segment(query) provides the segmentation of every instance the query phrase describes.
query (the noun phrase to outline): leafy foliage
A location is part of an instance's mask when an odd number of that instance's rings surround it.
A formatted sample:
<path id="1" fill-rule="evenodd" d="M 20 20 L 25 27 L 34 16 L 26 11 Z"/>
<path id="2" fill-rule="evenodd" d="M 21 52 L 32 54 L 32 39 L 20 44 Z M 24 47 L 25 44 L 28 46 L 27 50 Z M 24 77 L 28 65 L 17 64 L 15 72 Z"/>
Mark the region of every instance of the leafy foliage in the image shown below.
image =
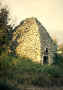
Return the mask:
<path id="1" fill-rule="evenodd" d="M 33 62 L 32 61 L 32 60 L 24 58 L 16 57 L 9 55 L 11 56 L 3 56 L 5 57 L 1 60 L 3 61 L 0 61 L 0 69 L 1 73 L 0 74 L 3 79 L 7 77 L 12 83 L 13 85 L 16 81 L 17 83 L 17 84 L 32 85 L 37 86 L 35 85 L 44 87 L 46 86 L 49 87 L 47 86 L 62 85 L 60 84 L 61 80 L 60 77 L 62 77 L 63 75 L 63 73 L 61 69 L 58 65 L 43 65 Z M 59 83 L 54 83 L 57 82 L 58 78 L 59 79 Z M 14 80 L 14 82 L 11 81 Z"/>
<path id="2" fill-rule="evenodd" d="M 4 51 L 7 50 L 9 49 L 7 49 L 12 36 L 12 29 L 11 25 L 8 25 L 8 22 L 9 18 L 8 20 L 9 10 L 8 12 L 7 8 L 1 8 L 0 11 L 0 56 L 3 51 L 4 49 Z"/>

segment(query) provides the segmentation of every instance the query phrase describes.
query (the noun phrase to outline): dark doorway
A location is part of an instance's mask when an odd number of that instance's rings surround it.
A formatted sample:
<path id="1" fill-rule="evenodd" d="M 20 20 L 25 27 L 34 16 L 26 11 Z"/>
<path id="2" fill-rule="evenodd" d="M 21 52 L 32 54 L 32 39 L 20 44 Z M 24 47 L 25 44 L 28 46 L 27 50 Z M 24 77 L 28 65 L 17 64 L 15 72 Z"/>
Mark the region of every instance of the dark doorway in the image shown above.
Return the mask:
<path id="1" fill-rule="evenodd" d="M 46 48 L 44 52 L 43 60 L 43 64 L 48 64 L 48 48 Z"/>

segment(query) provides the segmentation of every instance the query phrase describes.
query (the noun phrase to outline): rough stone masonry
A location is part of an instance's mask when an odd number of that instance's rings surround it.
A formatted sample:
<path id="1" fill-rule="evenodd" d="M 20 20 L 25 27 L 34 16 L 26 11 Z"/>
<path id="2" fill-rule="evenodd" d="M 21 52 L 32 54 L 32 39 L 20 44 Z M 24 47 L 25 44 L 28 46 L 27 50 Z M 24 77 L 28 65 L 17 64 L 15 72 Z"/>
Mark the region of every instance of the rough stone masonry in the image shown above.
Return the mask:
<path id="1" fill-rule="evenodd" d="M 15 32 L 13 34 L 13 41 L 12 39 L 13 45 L 13 49 L 15 49 L 16 55 L 20 55 L 19 56 L 27 58 L 32 59 L 32 61 L 38 62 L 44 64 L 52 64 L 53 63 L 54 53 L 51 53 L 56 51 L 56 45 L 54 45 L 53 41 L 49 35 L 47 31 L 41 24 L 37 19 L 38 18 L 31 17 L 33 18 L 28 18 L 24 20 L 20 23 L 20 25 L 15 28 Z"/>

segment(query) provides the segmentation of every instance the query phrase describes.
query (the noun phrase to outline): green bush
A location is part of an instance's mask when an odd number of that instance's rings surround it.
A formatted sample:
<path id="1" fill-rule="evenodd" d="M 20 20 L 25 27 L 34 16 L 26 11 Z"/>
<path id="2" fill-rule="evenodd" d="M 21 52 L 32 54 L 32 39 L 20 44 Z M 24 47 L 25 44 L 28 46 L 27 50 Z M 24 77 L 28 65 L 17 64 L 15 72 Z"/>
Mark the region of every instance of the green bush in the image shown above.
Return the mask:
<path id="1" fill-rule="evenodd" d="M 1 57 L 0 58 L 0 71 L 4 71 L 1 76 L 2 77 L 6 78 L 6 77 L 11 81 L 12 80 L 16 80 L 18 84 L 33 85 L 42 86 L 43 87 L 47 86 L 48 87 L 51 83 L 51 86 L 55 84 L 55 82 L 57 82 L 57 81 L 56 77 L 57 78 L 63 77 L 63 71 L 61 65 L 62 63 L 55 64 L 51 65 L 43 65 L 33 62 L 31 61 L 33 60 L 27 59 L 22 57 L 22 58 L 17 56 L 9 55 L 5 54 L 7 53 L 2 53 Z M 55 77 L 56 81 L 54 80 Z"/>

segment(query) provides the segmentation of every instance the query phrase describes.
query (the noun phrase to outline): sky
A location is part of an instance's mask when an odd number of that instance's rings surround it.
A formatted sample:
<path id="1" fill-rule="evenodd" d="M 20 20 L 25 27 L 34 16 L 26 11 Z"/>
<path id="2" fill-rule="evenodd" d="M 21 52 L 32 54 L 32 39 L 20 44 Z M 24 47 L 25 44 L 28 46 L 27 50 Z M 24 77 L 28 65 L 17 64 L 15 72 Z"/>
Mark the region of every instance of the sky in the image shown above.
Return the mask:
<path id="1" fill-rule="evenodd" d="M 14 22 L 17 24 L 19 24 L 19 21 L 20 23 L 23 19 L 33 17 L 37 17 L 37 18 L 47 30 L 52 37 L 56 37 L 56 38 L 58 42 L 58 43 L 62 43 L 63 41 L 63 0 L 1 0 L 0 1 L 2 1 L 3 5 L 5 4 L 8 5 L 8 6 L 10 10 L 11 17 L 12 17 Z"/>

